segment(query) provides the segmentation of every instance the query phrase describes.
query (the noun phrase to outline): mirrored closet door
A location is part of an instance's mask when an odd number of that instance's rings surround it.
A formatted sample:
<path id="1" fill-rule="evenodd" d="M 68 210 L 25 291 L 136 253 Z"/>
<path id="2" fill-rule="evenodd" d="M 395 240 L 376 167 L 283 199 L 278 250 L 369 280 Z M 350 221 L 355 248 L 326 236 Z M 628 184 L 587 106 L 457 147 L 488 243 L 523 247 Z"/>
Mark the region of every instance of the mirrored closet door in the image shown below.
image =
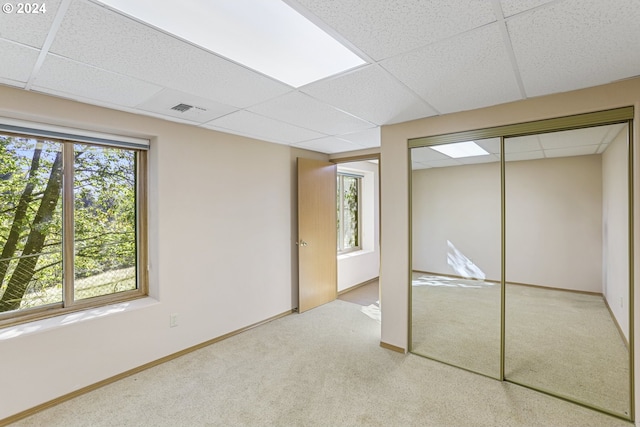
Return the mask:
<path id="1" fill-rule="evenodd" d="M 412 150 L 412 286 L 412 351 L 419 354 L 495 378 L 500 378 L 500 265 L 501 204 L 500 181 L 500 137 L 476 141 L 416 148 Z"/>
<path id="2" fill-rule="evenodd" d="M 632 107 L 614 110 L 410 140 L 411 178 L 411 219 L 410 352 L 497 379 L 514 383 L 626 419 L 633 419 L 633 276 L 632 261 L 633 233 Z"/>
<path id="3" fill-rule="evenodd" d="M 629 356 L 629 259 L 628 124 L 615 124 L 575 130 L 545 133 L 505 139 L 506 225 L 506 296 L 505 379 L 608 411 L 628 416 L 630 411 Z"/>

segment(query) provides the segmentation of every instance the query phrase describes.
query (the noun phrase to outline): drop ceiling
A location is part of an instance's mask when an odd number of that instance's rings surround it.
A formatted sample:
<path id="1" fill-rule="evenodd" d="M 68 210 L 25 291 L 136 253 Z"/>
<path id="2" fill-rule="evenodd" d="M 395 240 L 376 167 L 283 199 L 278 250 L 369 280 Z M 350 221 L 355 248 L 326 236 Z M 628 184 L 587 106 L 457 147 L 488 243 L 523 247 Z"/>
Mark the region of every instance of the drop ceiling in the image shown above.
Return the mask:
<path id="1" fill-rule="evenodd" d="M 505 162 L 543 159 L 548 158 L 602 154 L 613 140 L 622 132 L 628 133 L 628 126 L 624 124 L 614 124 L 610 125 L 597 126 L 580 129 L 545 133 L 524 136 L 505 138 L 504 154 Z M 419 147 L 411 150 L 411 161 L 413 170 L 496 162 L 500 162 L 500 138 L 490 138 L 475 141 L 475 143 L 485 150 L 488 154 L 472 157 L 452 158 L 429 147 Z"/>
<path id="2" fill-rule="evenodd" d="M 336 38 L 367 62 L 361 67 L 297 88 L 291 87 L 90 0 L 46 0 L 47 13 L 36 15 L 0 14 L 0 84 L 110 108 L 327 153 L 339 153 L 375 147 L 380 145 L 379 126 L 608 83 L 640 75 L 640 0 L 287 0 L 288 4 Z M 180 103 L 194 107 L 182 112 L 171 109 Z"/>

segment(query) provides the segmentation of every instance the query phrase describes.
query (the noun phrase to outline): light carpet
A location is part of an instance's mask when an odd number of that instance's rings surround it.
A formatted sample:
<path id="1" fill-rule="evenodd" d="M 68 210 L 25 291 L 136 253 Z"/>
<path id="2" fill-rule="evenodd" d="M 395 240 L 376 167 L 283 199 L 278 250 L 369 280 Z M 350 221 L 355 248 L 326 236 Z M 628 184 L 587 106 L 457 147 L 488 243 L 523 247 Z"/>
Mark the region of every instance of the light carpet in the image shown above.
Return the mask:
<path id="1" fill-rule="evenodd" d="M 629 423 L 519 386 L 500 382 L 413 355 L 400 354 L 379 347 L 380 323 L 363 313 L 360 305 L 338 300 L 304 313 L 287 316 L 132 376 L 19 421 L 15 426 L 277 426 L 620 426 L 630 427 Z"/>
<path id="2" fill-rule="evenodd" d="M 602 297 L 595 295 L 541 288 L 508 284 L 506 295 L 505 377 L 513 381 L 557 394 L 624 415 L 629 412 L 629 354 Z M 450 278 L 414 273 L 412 321 L 413 351 L 443 361 L 494 377 L 499 377 L 500 345 L 500 285 L 488 282 Z"/>

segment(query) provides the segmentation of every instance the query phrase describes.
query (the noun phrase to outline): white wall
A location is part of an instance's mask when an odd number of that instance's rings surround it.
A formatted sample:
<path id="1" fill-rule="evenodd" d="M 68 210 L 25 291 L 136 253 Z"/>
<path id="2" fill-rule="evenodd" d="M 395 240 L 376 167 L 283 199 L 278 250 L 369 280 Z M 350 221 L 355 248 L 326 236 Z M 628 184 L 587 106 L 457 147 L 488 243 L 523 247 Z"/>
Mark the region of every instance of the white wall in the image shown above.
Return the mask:
<path id="1" fill-rule="evenodd" d="M 0 86 L 0 116 L 37 121 L 78 128 L 151 138 L 150 167 L 150 298 L 25 324 L 0 330 L 0 358 L 5 369 L 2 378 L 3 397 L 0 402 L 0 420 L 81 388 L 187 348 L 291 310 L 297 298 L 295 195 L 295 156 L 328 158 L 328 156 L 198 128 L 81 104 Z M 178 313 L 178 327 L 169 328 L 170 313 Z"/>
<path id="2" fill-rule="evenodd" d="M 602 243 L 602 196 L 600 155 L 593 155 L 510 162 L 506 164 L 506 263 L 507 281 L 511 282 L 602 293 L 601 275 Z M 498 162 L 418 170 L 413 172 L 412 191 L 412 216 L 413 270 L 465 276 L 448 263 L 448 241 L 490 280 L 499 281 L 501 277 L 500 167 Z"/>
<path id="3" fill-rule="evenodd" d="M 625 126 L 602 155 L 603 181 L 603 283 L 603 293 L 621 329 L 628 341 L 629 324 L 628 317 L 629 302 L 628 237 L 628 181 L 627 175 L 628 131 L 628 126 Z"/>
<path id="4" fill-rule="evenodd" d="M 501 277 L 501 194 L 500 162 L 450 167 L 443 167 L 415 170 L 412 174 L 412 270 L 460 276 L 466 276 L 448 264 L 449 242 L 484 273 L 486 279 L 499 281 Z"/>
<path id="5" fill-rule="evenodd" d="M 379 238 L 379 181 L 378 164 L 365 161 L 355 162 L 339 163 L 338 170 L 363 174 L 362 185 L 362 230 L 362 250 L 351 252 L 338 256 L 338 293 L 379 276 L 380 253 Z"/>
<path id="6" fill-rule="evenodd" d="M 407 140 L 405 133 L 392 126 L 382 126 L 381 131 L 381 157 L 380 168 L 381 204 L 380 208 L 381 234 L 380 296 L 381 320 L 381 342 L 402 349 L 408 349 L 408 343 L 409 269 L 409 193 L 408 180 L 409 174 Z"/>
<path id="7" fill-rule="evenodd" d="M 505 170 L 506 191 L 506 281 L 511 282 L 600 293 L 602 292 L 602 180 L 600 155 L 552 158 L 528 161 L 507 162 Z"/>

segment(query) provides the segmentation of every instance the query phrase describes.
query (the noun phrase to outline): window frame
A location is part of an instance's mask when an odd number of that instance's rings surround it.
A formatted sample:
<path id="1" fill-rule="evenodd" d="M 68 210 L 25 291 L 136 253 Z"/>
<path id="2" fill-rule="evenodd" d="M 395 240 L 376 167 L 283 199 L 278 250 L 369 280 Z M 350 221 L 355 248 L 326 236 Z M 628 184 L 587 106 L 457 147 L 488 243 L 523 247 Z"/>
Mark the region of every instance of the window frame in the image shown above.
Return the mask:
<path id="1" fill-rule="evenodd" d="M 148 148 L 148 141 L 114 135 L 100 134 L 78 130 L 74 135 L 74 129 L 59 128 L 66 132 L 42 130 L 46 125 L 35 124 L 35 128 L 2 124 L 9 122 L 0 118 L 0 135 L 44 140 L 61 144 L 63 161 L 61 197 L 62 215 L 62 269 L 63 273 L 62 286 L 62 302 L 0 313 L 0 328 L 6 327 L 65 314 L 132 300 L 148 296 Z M 136 289 L 74 300 L 74 253 L 75 249 L 74 210 L 74 148 L 77 144 L 87 145 L 97 147 L 123 149 L 135 153 L 135 195 Z"/>
<path id="2" fill-rule="evenodd" d="M 362 193 L 364 176 L 361 174 L 337 170 L 337 198 L 336 202 L 337 206 L 337 251 L 338 255 L 341 255 L 362 250 L 363 246 L 362 241 Z M 344 221 L 340 220 L 344 218 L 344 177 L 354 178 L 357 179 L 357 196 L 358 200 L 357 213 L 357 233 L 358 237 L 356 246 L 344 249 L 344 239 L 345 231 L 343 227 Z"/>

